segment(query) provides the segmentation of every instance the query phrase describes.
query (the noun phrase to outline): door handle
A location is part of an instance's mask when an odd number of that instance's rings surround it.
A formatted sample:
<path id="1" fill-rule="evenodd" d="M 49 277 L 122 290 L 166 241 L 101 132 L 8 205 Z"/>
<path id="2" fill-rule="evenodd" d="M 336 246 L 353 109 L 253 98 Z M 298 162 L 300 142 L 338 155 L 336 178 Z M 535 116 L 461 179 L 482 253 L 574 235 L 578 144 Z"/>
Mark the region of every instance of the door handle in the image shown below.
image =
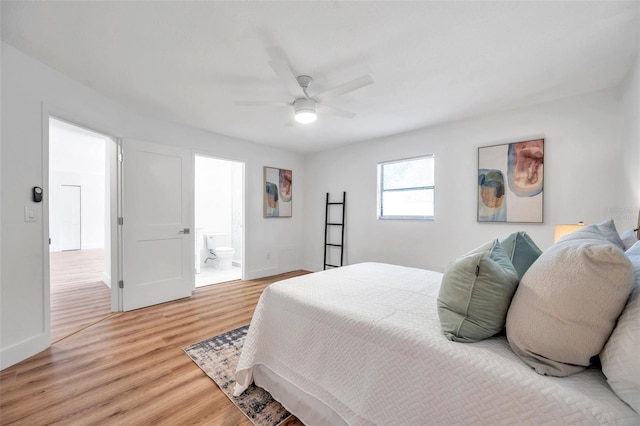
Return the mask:
<path id="1" fill-rule="evenodd" d="M 190 230 L 189 228 L 185 228 L 182 230 L 178 231 L 178 233 L 183 234 L 190 234 Z"/>

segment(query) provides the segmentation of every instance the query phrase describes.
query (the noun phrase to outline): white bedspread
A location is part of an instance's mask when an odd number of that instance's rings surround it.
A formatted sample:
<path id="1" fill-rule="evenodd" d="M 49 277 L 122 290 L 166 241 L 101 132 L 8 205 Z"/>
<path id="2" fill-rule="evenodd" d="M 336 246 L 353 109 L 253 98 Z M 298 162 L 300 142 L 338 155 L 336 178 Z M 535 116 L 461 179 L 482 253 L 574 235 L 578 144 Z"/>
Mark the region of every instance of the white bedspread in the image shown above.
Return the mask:
<path id="1" fill-rule="evenodd" d="M 236 394 L 241 393 L 252 381 L 252 368 L 261 364 L 302 391 L 322 401 L 351 425 L 502 424 L 640 424 L 640 416 L 614 394 L 599 369 L 590 369 L 564 379 L 538 375 L 512 352 L 504 336 L 477 343 L 460 343 L 448 341 L 441 333 L 437 312 L 436 301 L 442 273 L 377 263 L 364 263 L 307 275 L 275 283 L 264 291 L 256 308 L 237 369 Z"/>

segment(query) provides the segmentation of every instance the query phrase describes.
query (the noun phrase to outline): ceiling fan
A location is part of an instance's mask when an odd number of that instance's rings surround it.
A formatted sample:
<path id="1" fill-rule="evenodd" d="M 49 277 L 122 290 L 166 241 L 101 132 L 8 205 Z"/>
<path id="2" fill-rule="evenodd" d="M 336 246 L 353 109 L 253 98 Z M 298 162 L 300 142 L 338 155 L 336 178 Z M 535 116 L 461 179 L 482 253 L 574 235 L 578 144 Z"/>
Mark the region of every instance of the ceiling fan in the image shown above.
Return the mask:
<path id="1" fill-rule="evenodd" d="M 269 64 L 281 80 L 289 92 L 293 97 L 293 101 L 289 102 L 249 101 L 238 101 L 234 104 L 241 106 L 293 106 L 293 119 L 298 123 L 307 124 L 316 121 L 318 112 L 345 118 L 352 118 L 357 115 L 352 112 L 328 106 L 325 102 L 342 95 L 369 85 L 373 83 L 373 78 L 369 75 L 365 75 L 340 85 L 316 94 L 310 95 L 308 90 L 312 83 L 313 79 L 307 75 L 296 76 L 289 65 L 285 55 L 279 48 L 266 49 L 270 57 Z"/>

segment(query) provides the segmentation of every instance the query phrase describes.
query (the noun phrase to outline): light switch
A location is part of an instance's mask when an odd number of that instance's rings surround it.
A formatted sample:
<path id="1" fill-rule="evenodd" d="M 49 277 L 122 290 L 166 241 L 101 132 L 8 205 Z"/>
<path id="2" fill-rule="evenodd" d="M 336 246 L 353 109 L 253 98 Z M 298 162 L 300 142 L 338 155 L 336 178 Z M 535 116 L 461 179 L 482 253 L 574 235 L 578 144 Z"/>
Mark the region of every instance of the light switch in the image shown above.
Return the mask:
<path id="1" fill-rule="evenodd" d="M 25 222 L 37 222 L 38 219 L 34 208 L 29 206 L 25 206 L 24 209 L 24 218 Z"/>

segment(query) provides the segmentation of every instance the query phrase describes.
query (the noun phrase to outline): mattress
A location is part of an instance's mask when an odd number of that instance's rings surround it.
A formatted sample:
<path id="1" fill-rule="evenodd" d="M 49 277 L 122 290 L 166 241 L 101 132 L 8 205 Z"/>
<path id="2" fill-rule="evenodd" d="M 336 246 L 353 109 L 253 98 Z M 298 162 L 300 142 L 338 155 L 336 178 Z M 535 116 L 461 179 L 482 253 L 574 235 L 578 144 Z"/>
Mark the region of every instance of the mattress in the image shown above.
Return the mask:
<path id="1" fill-rule="evenodd" d="M 569 377 L 559 378 L 538 375 L 512 352 L 505 337 L 496 337 L 476 343 L 450 342 L 441 333 L 437 312 L 436 301 L 442 273 L 379 263 L 363 263 L 302 276 L 272 284 L 263 293 L 257 305 L 237 368 L 235 393 L 239 394 L 252 382 L 254 369 L 259 365 L 262 376 L 271 377 L 268 382 L 287 389 L 274 392 L 274 397 L 295 414 L 299 401 L 291 401 L 291 395 L 304 395 L 305 406 L 316 405 L 351 425 L 498 424 L 640 424 L 640 416 L 616 396 L 599 369 L 589 369 Z M 305 422 L 305 412 L 298 416 Z"/>

